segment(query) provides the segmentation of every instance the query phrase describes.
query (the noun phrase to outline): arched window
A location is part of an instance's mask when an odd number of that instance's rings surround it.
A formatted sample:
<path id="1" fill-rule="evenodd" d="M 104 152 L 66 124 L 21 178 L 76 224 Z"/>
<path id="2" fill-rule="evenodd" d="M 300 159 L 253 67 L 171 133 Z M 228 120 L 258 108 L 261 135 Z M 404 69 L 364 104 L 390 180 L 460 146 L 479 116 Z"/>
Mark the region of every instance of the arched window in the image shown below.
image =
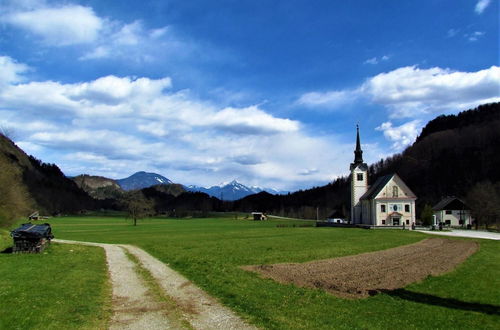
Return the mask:
<path id="1" fill-rule="evenodd" d="M 397 186 L 393 186 L 393 196 L 391 197 L 395 198 L 393 197 L 398 197 L 398 188 Z"/>

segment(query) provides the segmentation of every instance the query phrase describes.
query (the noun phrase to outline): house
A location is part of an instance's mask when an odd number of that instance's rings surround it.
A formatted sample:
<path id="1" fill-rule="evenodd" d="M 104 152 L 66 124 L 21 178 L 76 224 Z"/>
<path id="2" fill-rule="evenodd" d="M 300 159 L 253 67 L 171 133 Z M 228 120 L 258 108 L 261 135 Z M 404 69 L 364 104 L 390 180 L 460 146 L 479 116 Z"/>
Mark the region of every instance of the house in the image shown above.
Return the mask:
<path id="1" fill-rule="evenodd" d="M 338 210 L 336 210 L 328 217 L 326 221 L 329 223 L 334 223 L 343 224 L 347 223 L 346 218 L 343 212 Z"/>
<path id="2" fill-rule="evenodd" d="M 260 212 L 252 212 L 251 215 L 252 213 L 253 220 L 267 220 L 267 216 L 264 213 Z"/>
<path id="3" fill-rule="evenodd" d="M 35 220 L 39 220 L 40 218 L 39 212 L 37 211 L 33 212 L 33 213 L 28 216 L 30 217 L 28 217 L 30 221 Z"/>
<path id="4" fill-rule="evenodd" d="M 351 223 L 358 225 L 381 226 L 385 227 L 398 226 L 409 228 L 415 223 L 415 217 L 416 213 L 415 206 L 416 195 L 411 190 L 397 174 L 391 174 L 378 178 L 374 184 L 370 186 L 368 184 L 368 166 L 363 161 L 359 135 L 359 127 L 357 127 L 357 137 L 354 162 L 350 164 L 351 178 Z"/>
<path id="5" fill-rule="evenodd" d="M 458 198 L 451 196 L 452 197 L 447 197 L 442 200 L 433 207 L 434 214 L 437 224 L 442 223 L 448 226 L 458 226 L 471 225 L 472 223 L 471 213 L 470 209 L 463 201 Z"/>

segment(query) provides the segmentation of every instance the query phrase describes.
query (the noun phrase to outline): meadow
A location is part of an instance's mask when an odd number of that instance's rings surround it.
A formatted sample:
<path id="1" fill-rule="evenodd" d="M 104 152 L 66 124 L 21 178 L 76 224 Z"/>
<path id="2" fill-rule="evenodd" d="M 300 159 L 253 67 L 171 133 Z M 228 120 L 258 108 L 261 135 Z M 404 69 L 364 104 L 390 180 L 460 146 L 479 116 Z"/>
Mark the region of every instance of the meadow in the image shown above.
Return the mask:
<path id="1" fill-rule="evenodd" d="M 319 228 L 299 226 L 311 222 L 276 220 L 259 222 L 230 218 L 190 219 L 167 219 L 157 218 L 139 221 L 138 226 L 132 226 L 131 222 L 117 216 L 97 216 L 93 217 L 66 217 L 50 219 L 56 238 L 109 243 L 124 243 L 139 246 L 187 277 L 252 323 L 266 329 L 394 328 L 485 328 L 497 329 L 500 325 L 500 297 L 498 293 L 500 286 L 500 243 L 495 241 L 478 240 L 481 245 L 480 250 L 455 270 L 442 276 L 428 278 L 421 282 L 412 284 L 401 290 L 379 294 L 365 299 L 353 300 L 339 298 L 316 289 L 307 289 L 278 283 L 241 269 L 241 265 L 255 265 L 286 262 L 302 262 L 356 254 L 385 249 L 416 242 L 428 237 L 423 233 L 395 230 L 371 230 L 344 228 Z M 54 245 L 59 253 L 65 253 L 59 245 Z M 60 259 L 61 264 L 68 259 Z"/>
<path id="2" fill-rule="evenodd" d="M 0 253 L 0 329 L 106 329 L 111 311 L 111 289 L 107 274 L 104 252 L 101 248 L 72 245 L 53 244 L 40 254 L 16 254 Z M 3 251 L 10 246 L 12 241 L 5 230 L 0 230 L 0 251 Z"/>

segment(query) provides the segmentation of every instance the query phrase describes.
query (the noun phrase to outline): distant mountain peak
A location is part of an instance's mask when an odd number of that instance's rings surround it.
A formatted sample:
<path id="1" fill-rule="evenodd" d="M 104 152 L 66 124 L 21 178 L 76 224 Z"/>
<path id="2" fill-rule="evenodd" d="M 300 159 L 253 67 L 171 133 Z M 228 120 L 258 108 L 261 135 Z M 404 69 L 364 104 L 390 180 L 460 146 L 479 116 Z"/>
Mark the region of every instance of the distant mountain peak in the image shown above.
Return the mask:
<path id="1" fill-rule="evenodd" d="M 206 193 L 211 196 L 229 201 L 236 200 L 243 198 L 247 196 L 265 191 L 272 194 L 287 193 L 278 191 L 276 189 L 255 187 L 255 186 L 249 187 L 241 183 L 235 179 L 231 181 L 222 182 L 218 185 L 216 185 L 209 187 L 201 187 L 193 185 L 185 186 L 185 189 L 189 191 L 197 191 Z"/>
<path id="2" fill-rule="evenodd" d="M 147 172 L 143 171 L 139 171 L 126 178 L 117 180 L 116 181 L 122 189 L 127 190 L 132 190 L 146 188 L 156 185 L 161 184 L 173 184 L 173 182 L 167 178 L 159 174 L 155 173 Z"/>

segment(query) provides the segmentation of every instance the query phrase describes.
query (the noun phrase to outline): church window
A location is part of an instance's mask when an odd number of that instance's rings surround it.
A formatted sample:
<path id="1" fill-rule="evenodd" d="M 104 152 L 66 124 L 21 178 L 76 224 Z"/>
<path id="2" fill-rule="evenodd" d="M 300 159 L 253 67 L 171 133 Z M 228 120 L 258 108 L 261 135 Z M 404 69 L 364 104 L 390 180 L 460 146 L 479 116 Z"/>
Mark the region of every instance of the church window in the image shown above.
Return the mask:
<path id="1" fill-rule="evenodd" d="M 395 198 L 393 197 L 398 197 L 399 193 L 398 192 L 398 188 L 397 186 L 393 186 L 393 196 L 391 197 Z"/>
<path id="2" fill-rule="evenodd" d="M 445 213 L 449 215 L 452 214 L 452 210 L 446 210 Z"/>
<path id="3" fill-rule="evenodd" d="M 407 218 L 406 223 L 408 226 L 409 224 L 409 220 Z"/>
<path id="4" fill-rule="evenodd" d="M 357 181 L 363 181 L 363 173 L 357 173 Z"/>
<path id="5" fill-rule="evenodd" d="M 386 223 L 386 221 L 384 220 L 382 220 L 382 225 L 385 225 Z"/>
<path id="6" fill-rule="evenodd" d="M 398 211 L 398 205 L 394 204 L 393 207 L 393 211 Z"/>
<path id="7" fill-rule="evenodd" d="M 386 212 L 386 205 L 381 205 L 381 212 L 384 213 Z"/>
<path id="8" fill-rule="evenodd" d="M 405 204 L 405 212 L 410 212 L 410 205 L 409 204 Z"/>

